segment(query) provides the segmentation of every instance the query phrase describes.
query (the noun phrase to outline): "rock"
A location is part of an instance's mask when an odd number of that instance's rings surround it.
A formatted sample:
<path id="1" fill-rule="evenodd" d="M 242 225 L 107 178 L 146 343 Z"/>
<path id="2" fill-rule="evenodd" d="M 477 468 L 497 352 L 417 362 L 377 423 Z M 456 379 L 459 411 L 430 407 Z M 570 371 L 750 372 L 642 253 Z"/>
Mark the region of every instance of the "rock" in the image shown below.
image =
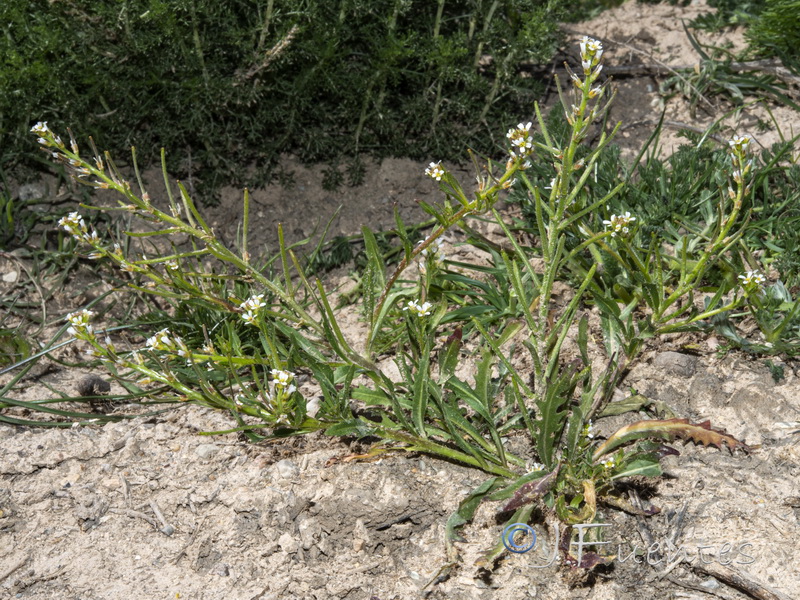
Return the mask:
<path id="1" fill-rule="evenodd" d="M 300 536 L 300 541 L 304 550 L 310 550 L 322 536 L 322 530 L 318 519 L 303 519 L 298 525 L 298 529 Z"/>
<path id="2" fill-rule="evenodd" d="M 195 449 L 195 453 L 202 459 L 208 459 L 219 451 L 219 447 L 217 445 L 208 443 L 210 444 L 201 444 Z"/>
<path id="3" fill-rule="evenodd" d="M 299 467 L 292 461 L 288 459 L 285 459 L 275 463 L 275 469 L 278 476 L 284 479 L 295 479 L 299 474 Z"/>
<path id="4" fill-rule="evenodd" d="M 284 533 L 279 537 L 278 543 L 282 551 L 286 552 L 288 554 L 292 554 L 296 553 L 299 549 L 299 545 L 297 541 L 288 533 Z"/>
<path id="5" fill-rule="evenodd" d="M 18 197 L 22 202 L 26 202 L 30 200 L 40 199 L 44 197 L 45 193 L 44 186 L 40 183 L 28 183 L 20 186 L 18 192 Z"/>
<path id="6" fill-rule="evenodd" d="M 105 395 L 109 393 L 111 389 L 111 386 L 109 382 L 95 375 L 88 375 L 79 380 L 76 386 L 76 390 L 80 396 L 92 396 Z"/>
<path id="7" fill-rule="evenodd" d="M 654 361 L 654 366 L 661 368 L 671 374 L 687 378 L 692 377 L 696 370 L 696 358 L 692 356 L 671 351 L 667 351 L 657 355 Z"/>
<path id="8" fill-rule="evenodd" d="M 314 418 L 319 411 L 321 404 L 321 398 L 315 397 L 307 403 L 306 410 L 308 417 Z"/>
<path id="9" fill-rule="evenodd" d="M 88 488 L 77 488 L 72 491 L 71 495 L 75 503 L 74 512 L 79 522 L 82 531 L 87 531 L 100 523 L 101 518 L 107 511 L 109 507 L 109 502 L 103 497 Z"/>

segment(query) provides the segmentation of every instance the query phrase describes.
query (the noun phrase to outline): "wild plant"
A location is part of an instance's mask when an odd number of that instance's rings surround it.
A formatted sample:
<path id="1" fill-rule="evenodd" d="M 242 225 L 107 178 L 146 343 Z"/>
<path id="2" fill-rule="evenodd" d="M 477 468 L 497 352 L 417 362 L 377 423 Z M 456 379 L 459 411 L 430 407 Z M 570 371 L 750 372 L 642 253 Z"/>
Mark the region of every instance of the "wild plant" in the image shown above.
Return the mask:
<path id="1" fill-rule="evenodd" d="M 766 277 L 758 270 L 740 275 L 741 283 L 745 290 L 747 312 L 739 313 L 721 313 L 711 320 L 715 331 L 725 338 L 731 345 L 756 354 L 769 355 L 781 354 L 795 357 L 800 351 L 798 339 L 800 335 L 800 299 L 794 298 L 780 279 L 766 287 Z M 735 324 L 740 317 L 751 317 L 756 327 L 756 335 L 744 335 Z"/>
<path id="2" fill-rule="evenodd" d="M 61 227 L 88 249 L 87 259 L 110 262 L 130 275 L 129 287 L 169 306 L 149 316 L 150 330 L 146 339 L 116 338 L 95 330 L 88 309 L 68 314 L 69 334 L 88 343 L 113 374 L 132 391 L 160 385 L 161 396 L 200 403 L 231 412 L 242 432 L 251 438 L 302 434 L 322 429 L 330 435 L 378 438 L 370 453 L 394 451 L 423 452 L 478 468 L 493 476 L 464 499 L 446 527 L 449 565 L 457 565 L 459 529 L 472 518 L 481 500 L 507 501 L 501 510 L 513 522 L 527 521 L 539 506 L 569 524 L 595 521 L 599 502 L 641 513 L 622 498 L 616 482 L 633 475 L 658 476 L 660 458 L 675 451 L 653 440 L 689 439 L 704 444 L 743 448 L 743 444 L 723 432 L 680 419 L 636 421 L 601 440 L 595 428 L 621 375 L 622 349 L 630 361 L 643 340 L 731 310 L 741 302 L 717 291 L 701 310 L 694 310 L 694 294 L 709 270 L 742 235 L 738 217 L 752 167 L 745 156 L 749 138 L 738 137 L 731 142 L 731 192 L 720 202 L 718 218 L 701 233 L 705 243 L 694 260 L 688 240 L 670 257 L 654 239 L 645 249 L 633 245 L 637 221 L 630 211 L 597 217 L 624 185 L 624 181 L 593 201 L 585 193 L 599 160 L 619 126 L 601 133 L 594 148 L 585 143 L 613 98 L 602 79 L 602 44 L 587 37 L 580 43 L 581 73 L 570 73 L 574 102 L 561 95 L 570 134 L 563 142 L 552 138 L 537 105 L 538 140 L 532 122 L 520 124 L 506 132 L 508 152 L 503 162 L 488 161 L 470 195 L 444 164 L 432 161 L 425 171 L 444 194 L 441 204 L 422 206 L 436 220 L 433 230 L 415 246 L 398 216 L 396 230 L 403 258 L 390 270 L 373 232 L 363 228 L 366 264 L 360 278 L 361 308 L 367 331 L 361 340 L 348 339 L 323 283 L 313 277 L 279 230 L 279 254 L 265 261 L 254 259 L 249 241 L 249 195 L 244 193 L 242 228 L 236 252 L 220 243 L 181 183 L 175 194 L 164 170 L 168 206 L 159 208 L 147 192 L 133 160 L 137 191 L 122 175 L 108 154 L 101 155 L 91 143 L 92 159 L 83 159 L 72 133 L 66 143 L 42 122 L 33 127 L 43 148 L 86 185 L 118 191 L 118 209 L 152 226 L 125 234 L 140 244 L 125 253 L 123 240 L 105 240 L 77 211 L 62 219 Z M 466 219 L 484 217 L 506 235 L 503 247 L 489 247 L 493 263 L 487 268 L 455 262 L 443 255 L 442 238 L 457 227 L 474 234 Z M 497 208 L 497 201 L 517 180 L 533 197 L 539 253 L 521 244 Z M 601 262 L 588 263 L 603 252 L 638 286 L 634 302 L 620 310 L 614 298 L 603 296 Z M 590 300 L 600 307 L 613 344 L 599 374 L 589 354 L 590 325 L 583 309 Z M 536 160 L 552 165 L 552 182 L 542 190 L 525 175 Z M 560 304 L 554 289 L 567 274 L 578 281 L 570 298 Z M 524 451 L 511 452 L 505 440 L 513 434 L 527 436 Z M 399 376 L 391 377 L 379 358 L 392 356 Z M 530 372 L 522 370 L 518 356 L 524 347 L 530 358 Z M 500 543 L 483 560 L 488 567 L 505 548 Z M 178 247 L 174 241 L 179 233 L 190 241 Z M 598 558 L 589 556 L 580 566 L 596 565 Z M 467 359 L 471 376 L 458 367 Z M 647 312 L 635 324 L 634 310 Z"/>

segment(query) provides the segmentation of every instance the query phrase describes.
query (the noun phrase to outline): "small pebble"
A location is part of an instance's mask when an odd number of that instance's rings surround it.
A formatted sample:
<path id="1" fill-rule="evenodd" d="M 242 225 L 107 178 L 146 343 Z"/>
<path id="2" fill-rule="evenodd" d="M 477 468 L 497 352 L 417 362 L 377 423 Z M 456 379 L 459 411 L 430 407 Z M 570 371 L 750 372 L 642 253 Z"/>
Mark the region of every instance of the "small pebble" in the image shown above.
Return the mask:
<path id="1" fill-rule="evenodd" d="M 299 468 L 294 462 L 288 459 L 285 459 L 275 463 L 275 468 L 279 476 L 284 479 L 295 479 L 299 474 Z"/>
<path id="2" fill-rule="evenodd" d="M 214 444 L 201 444 L 195 449 L 195 453 L 202 459 L 208 459 L 219 451 L 219 447 Z"/>
<path id="3" fill-rule="evenodd" d="M 288 533 L 284 533 L 279 537 L 278 543 L 282 551 L 286 552 L 287 554 L 291 554 L 296 553 L 299 549 L 299 545 L 297 541 Z"/>
<path id="4" fill-rule="evenodd" d="M 110 383 L 99 377 L 94 375 L 84 376 L 77 384 L 76 388 L 80 396 L 95 396 L 109 394 L 111 387 Z"/>
<path id="5" fill-rule="evenodd" d="M 658 367 L 671 374 L 688 378 L 693 376 L 696 370 L 697 359 L 693 356 L 676 352 L 668 351 L 657 355 L 654 361 L 654 366 Z"/>

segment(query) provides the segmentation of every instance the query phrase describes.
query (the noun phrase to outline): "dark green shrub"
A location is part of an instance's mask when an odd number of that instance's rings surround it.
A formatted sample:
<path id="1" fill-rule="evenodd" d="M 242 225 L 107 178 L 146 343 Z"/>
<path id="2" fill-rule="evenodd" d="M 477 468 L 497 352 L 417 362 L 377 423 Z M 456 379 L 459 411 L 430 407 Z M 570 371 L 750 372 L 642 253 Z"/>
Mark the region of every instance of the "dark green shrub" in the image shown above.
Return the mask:
<path id="1" fill-rule="evenodd" d="M 272 179 L 271 166 L 279 153 L 293 152 L 306 161 L 329 161 L 362 153 L 429 158 L 463 157 L 465 145 L 484 152 L 493 151 L 493 134 L 529 113 L 539 85 L 518 70 L 519 62 L 547 62 L 556 49 L 561 2 L 542 0 L 231 0 L 225 3 L 212 0 L 125 0 L 116 2 L 7 0 L 0 5 L 0 90 L 0 165 L 6 169 L 38 166 L 28 130 L 37 120 L 49 120 L 54 127 L 93 135 L 101 145 L 125 157 L 127 145 L 135 145 L 143 160 L 151 159 L 161 146 L 171 148 L 170 169 L 184 175 L 191 170 L 194 183 L 210 191 L 222 183 L 258 185 Z M 254 164 L 257 171 L 245 182 L 245 167 Z"/>
<path id="2" fill-rule="evenodd" d="M 784 65 L 797 73 L 800 59 L 800 0 L 767 0 L 765 10 L 761 13 L 759 18 L 746 33 L 752 48 L 763 55 L 780 57 Z"/>

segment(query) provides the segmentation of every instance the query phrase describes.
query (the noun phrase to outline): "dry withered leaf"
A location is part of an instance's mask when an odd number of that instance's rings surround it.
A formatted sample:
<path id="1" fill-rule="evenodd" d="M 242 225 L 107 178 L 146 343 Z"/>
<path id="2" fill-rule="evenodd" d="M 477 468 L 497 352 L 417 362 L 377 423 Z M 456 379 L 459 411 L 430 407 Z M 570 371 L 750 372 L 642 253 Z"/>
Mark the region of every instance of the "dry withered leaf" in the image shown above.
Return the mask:
<path id="1" fill-rule="evenodd" d="M 554 485 L 560 466 L 547 475 L 539 479 L 530 482 L 520 487 L 508 503 L 503 508 L 501 512 L 513 511 L 521 507 L 534 502 L 550 490 Z"/>
<path id="2" fill-rule="evenodd" d="M 738 440 L 724 431 L 712 428 L 709 420 L 696 424 L 690 423 L 688 419 L 673 418 L 665 420 L 647 420 L 639 421 L 623 427 L 613 434 L 595 450 L 592 460 L 596 460 L 613 449 L 633 440 L 645 438 L 660 438 L 670 440 L 678 438 L 709 446 L 720 448 L 724 445 L 732 451 L 737 448 L 746 452 L 751 449 L 743 442 Z"/>

